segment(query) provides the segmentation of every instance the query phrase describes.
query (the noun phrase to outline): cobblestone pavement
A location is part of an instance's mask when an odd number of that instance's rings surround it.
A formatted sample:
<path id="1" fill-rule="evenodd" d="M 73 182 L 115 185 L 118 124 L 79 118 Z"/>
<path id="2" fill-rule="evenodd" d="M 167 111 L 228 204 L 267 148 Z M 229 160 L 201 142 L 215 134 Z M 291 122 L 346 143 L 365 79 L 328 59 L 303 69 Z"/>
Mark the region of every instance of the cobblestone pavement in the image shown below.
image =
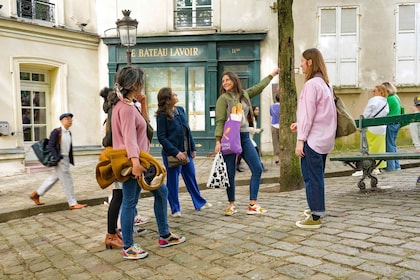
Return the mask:
<path id="1" fill-rule="evenodd" d="M 224 190 L 202 188 L 202 194 L 214 207 L 200 211 L 194 211 L 189 194 L 181 192 L 182 218 L 169 217 L 169 223 L 173 232 L 184 235 L 188 240 L 183 244 L 166 248 L 158 248 L 156 223 L 153 217 L 153 198 L 147 196 L 140 199 L 138 209 L 142 216 L 150 218 L 150 222 L 143 226 L 147 229 L 147 233 L 134 239 L 150 254 L 147 259 L 133 261 L 123 259 L 120 250 L 106 250 L 103 243 L 106 231 L 107 206 L 104 202 L 110 190 L 101 190 L 96 184 L 93 174 L 96 162 L 93 158 L 79 163 L 72 170 L 79 202 L 87 202 L 90 206 L 84 209 L 69 211 L 59 184 L 40 199 L 47 205 L 35 206 L 28 196 L 50 173 L 44 172 L 8 177 L 0 177 L 0 279 L 248 279 L 420 279 L 420 189 L 414 185 L 420 169 L 413 164 L 404 170 L 379 174 L 378 191 L 360 192 L 356 185 L 358 178 L 349 176 L 330 177 L 335 174 L 348 175 L 352 172 L 349 168 L 336 163 L 327 162 L 326 197 L 328 215 L 323 220 L 323 228 L 316 230 L 306 230 L 295 227 L 295 220 L 303 219 L 302 212 L 307 207 L 304 190 L 279 193 L 277 184 L 278 168 L 270 159 L 263 159 L 269 171 L 263 174 L 263 183 L 260 189 L 259 202 L 270 211 L 263 215 L 246 215 L 249 190 L 245 183 L 249 177 L 249 171 L 237 174 L 238 182 L 243 182 L 237 189 L 238 214 L 225 218 L 223 211 L 226 205 L 226 194 Z M 201 186 L 206 182 L 212 160 L 208 158 L 196 158 L 197 177 Z"/>

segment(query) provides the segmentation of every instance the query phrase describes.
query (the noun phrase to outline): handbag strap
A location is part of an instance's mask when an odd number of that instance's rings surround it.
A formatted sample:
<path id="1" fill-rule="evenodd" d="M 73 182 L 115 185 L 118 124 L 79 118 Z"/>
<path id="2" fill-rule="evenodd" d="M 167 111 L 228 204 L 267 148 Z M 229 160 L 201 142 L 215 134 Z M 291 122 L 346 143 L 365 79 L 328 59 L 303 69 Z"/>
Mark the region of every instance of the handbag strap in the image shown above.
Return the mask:
<path id="1" fill-rule="evenodd" d="M 373 117 L 374 118 L 381 112 L 382 112 L 385 107 L 387 106 L 387 101 L 385 104 Z"/>

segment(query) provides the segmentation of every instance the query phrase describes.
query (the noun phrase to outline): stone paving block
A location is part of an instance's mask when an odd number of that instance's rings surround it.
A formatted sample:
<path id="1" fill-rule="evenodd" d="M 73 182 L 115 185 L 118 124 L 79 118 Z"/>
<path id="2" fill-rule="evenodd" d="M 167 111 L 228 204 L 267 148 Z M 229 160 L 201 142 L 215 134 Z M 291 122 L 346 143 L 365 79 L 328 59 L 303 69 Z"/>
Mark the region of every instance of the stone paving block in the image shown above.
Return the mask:
<path id="1" fill-rule="evenodd" d="M 362 233 L 358 232 L 354 232 L 348 231 L 347 232 L 343 232 L 337 235 L 340 237 L 349 238 L 360 240 L 365 240 L 372 236 L 369 234 Z"/>
<path id="2" fill-rule="evenodd" d="M 369 261 L 364 263 L 357 267 L 359 269 L 372 273 L 376 275 L 380 275 L 388 277 L 392 277 L 392 276 L 396 275 L 402 271 L 401 269 L 394 266 L 386 265 L 384 263 L 376 262 Z"/>
<path id="3" fill-rule="evenodd" d="M 322 258 L 336 263 L 350 266 L 354 267 L 359 265 L 365 262 L 366 261 L 356 256 L 342 255 L 344 254 L 331 253 L 333 254 L 328 254 L 323 256 Z"/>
<path id="4" fill-rule="evenodd" d="M 330 263 L 324 263 L 324 264 L 314 267 L 313 269 L 334 277 L 340 279 L 347 277 L 352 274 L 355 273 L 355 270 L 342 266 Z"/>
<path id="5" fill-rule="evenodd" d="M 293 263 L 294 263 L 307 266 L 309 267 L 313 267 L 322 264 L 322 263 L 323 262 L 318 259 L 310 257 L 304 256 L 294 256 L 286 259 L 286 261 Z"/>
<path id="6" fill-rule="evenodd" d="M 316 273 L 312 269 L 303 265 L 291 264 L 289 265 L 283 266 L 278 268 L 277 270 L 278 272 L 291 277 L 294 279 L 307 279 Z"/>
<path id="7" fill-rule="evenodd" d="M 399 245 L 405 243 L 405 241 L 400 239 L 391 238 L 380 236 L 375 236 L 371 238 L 370 237 L 368 241 L 370 242 L 379 243 L 390 245 Z"/>

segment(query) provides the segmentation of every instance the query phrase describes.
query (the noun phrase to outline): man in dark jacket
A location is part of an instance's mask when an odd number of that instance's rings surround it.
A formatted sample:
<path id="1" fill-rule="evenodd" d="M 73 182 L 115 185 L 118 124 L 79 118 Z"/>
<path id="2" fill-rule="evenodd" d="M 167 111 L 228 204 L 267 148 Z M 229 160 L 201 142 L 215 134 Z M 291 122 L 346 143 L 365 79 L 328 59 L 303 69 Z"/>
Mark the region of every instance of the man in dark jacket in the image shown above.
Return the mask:
<path id="1" fill-rule="evenodd" d="M 73 182 L 69 168 L 70 164 L 74 165 L 71 133 L 69 129 L 71 127 L 72 123 L 73 114 L 69 113 L 62 113 L 59 118 L 61 122 L 61 126 L 55 129 L 51 132 L 49 141 L 48 148 L 58 163 L 55 167 L 54 173 L 49 176 L 41 185 L 38 189 L 29 196 L 37 205 L 43 205 L 44 203 L 40 202 L 39 198 L 43 195 L 59 180 L 60 180 L 63 190 L 67 198 L 70 210 L 83 208 L 87 206 L 86 204 L 78 204 L 75 196 Z"/>

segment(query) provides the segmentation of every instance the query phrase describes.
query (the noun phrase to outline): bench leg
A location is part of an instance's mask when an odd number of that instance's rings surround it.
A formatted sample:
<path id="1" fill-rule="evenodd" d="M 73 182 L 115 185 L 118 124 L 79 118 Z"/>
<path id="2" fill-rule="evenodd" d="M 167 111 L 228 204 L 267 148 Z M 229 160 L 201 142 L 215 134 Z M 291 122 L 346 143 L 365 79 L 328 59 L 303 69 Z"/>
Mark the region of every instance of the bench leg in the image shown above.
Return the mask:
<path id="1" fill-rule="evenodd" d="M 357 185 L 360 190 L 364 190 L 366 189 L 366 185 L 364 182 L 365 179 L 368 178 L 370 179 L 371 188 L 376 188 L 377 186 L 378 180 L 374 175 L 373 177 L 372 172 L 376 167 L 376 161 L 374 160 L 362 160 L 364 161 L 359 161 L 355 164 L 357 167 L 363 171 L 363 175 Z"/>

